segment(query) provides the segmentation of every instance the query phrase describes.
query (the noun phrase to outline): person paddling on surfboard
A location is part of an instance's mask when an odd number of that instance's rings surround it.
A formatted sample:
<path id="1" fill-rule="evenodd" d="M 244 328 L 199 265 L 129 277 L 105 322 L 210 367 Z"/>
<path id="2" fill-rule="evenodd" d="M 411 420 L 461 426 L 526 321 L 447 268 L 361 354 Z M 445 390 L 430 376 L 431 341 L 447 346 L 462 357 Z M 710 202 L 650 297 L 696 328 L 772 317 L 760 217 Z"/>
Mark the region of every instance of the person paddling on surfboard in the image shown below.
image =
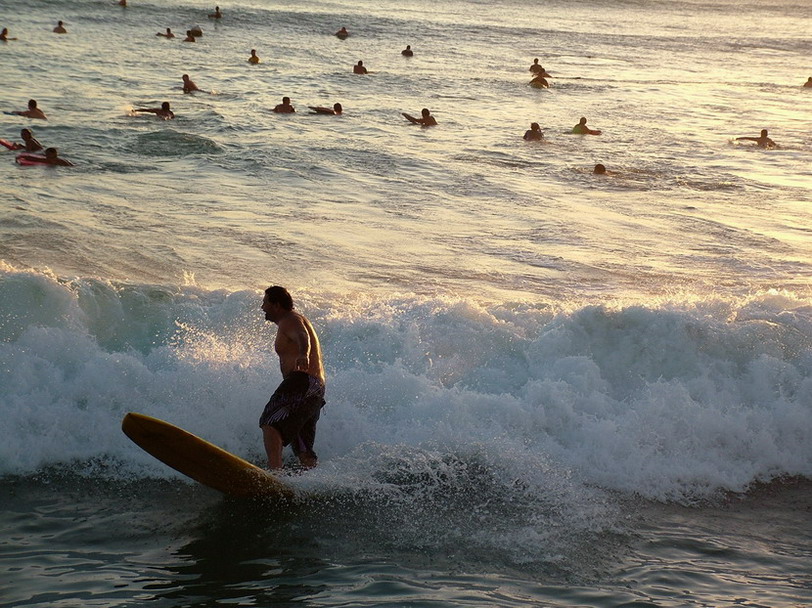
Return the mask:
<path id="1" fill-rule="evenodd" d="M 292 297 L 284 287 L 272 286 L 265 290 L 262 307 L 266 319 L 278 325 L 274 347 L 279 357 L 283 380 L 266 405 L 259 421 L 270 469 L 282 469 L 282 448 L 290 444 L 302 467 L 314 468 L 319 460 L 313 449 L 317 424 L 321 409 L 325 404 L 325 377 L 320 342 L 312 325 L 306 317 L 294 310 Z"/>
<path id="2" fill-rule="evenodd" d="M 10 113 L 13 114 L 23 116 L 29 118 L 36 119 L 40 119 L 47 120 L 47 117 L 42 110 L 38 108 L 36 100 L 31 99 L 28 103 L 28 110 L 22 111 L 15 111 Z"/>
<path id="3" fill-rule="evenodd" d="M 343 113 L 343 106 L 339 103 L 335 103 L 332 108 L 321 106 L 307 106 L 313 113 L 317 114 L 340 115 Z"/>
<path id="4" fill-rule="evenodd" d="M 413 124 L 419 124 L 426 127 L 431 126 L 435 126 L 438 124 L 435 118 L 431 114 L 430 110 L 424 107 L 421 111 L 421 118 L 416 118 L 406 113 L 402 113 L 403 116 Z"/>
<path id="5" fill-rule="evenodd" d="M 23 143 L 21 144 L 9 142 L 7 147 L 11 150 L 24 150 L 30 153 L 39 151 L 43 149 L 43 145 L 34 138 L 31 129 L 23 128 L 20 133 Z"/>
<path id="6" fill-rule="evenodd" d="M 163 102 L 160 108 L 147 108 L 133 109 L 132 112 L 135 113 L 152 113 L 161 118 L 165 120 L 174 119 L 175 115 L 171 110 L 169 102 Z"/>
<path id="7" fill-rule="evenodd" d="M 585 117 L 581 117 L 579 123 L 573 127 L 572 132 L 574 134 L 583 134 L 598 135 L 602 134 L 600 130 L 594 130 L 586 126 L 587 119 Z"/>
<path id="8" fill-rule="evenodd" d="M 765 149 L 776 148 L 777 146 L 773 140 L 768 136 L 768 129 L 762 129 L 759 137 L 738 137 L 734 139 L 737 141 L 753 141 L 757 143 L 758 147 L 765 148 Z"/>

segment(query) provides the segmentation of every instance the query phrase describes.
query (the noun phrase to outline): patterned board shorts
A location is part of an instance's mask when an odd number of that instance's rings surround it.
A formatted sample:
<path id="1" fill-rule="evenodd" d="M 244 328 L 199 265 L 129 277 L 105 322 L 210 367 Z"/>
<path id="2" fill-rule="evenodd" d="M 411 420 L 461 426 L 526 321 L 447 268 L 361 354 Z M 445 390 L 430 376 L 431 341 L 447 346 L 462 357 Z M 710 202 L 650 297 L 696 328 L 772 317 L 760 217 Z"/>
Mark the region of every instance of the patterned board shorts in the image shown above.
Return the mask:
<path id="1" fill-rule="evenodd" d="M 266 405 L 259 421 L 259 426 L 271 426 L 279 432 L 284 445 L 290 444 L 295 454 L 306 453 L 314 456 L 313 447 L 315 441 L 316 425 L 319 419 L 321 409 L 325 404 L 325 386 L 319 379 L 300 371 L 294 371 L 283 380 Z"/>

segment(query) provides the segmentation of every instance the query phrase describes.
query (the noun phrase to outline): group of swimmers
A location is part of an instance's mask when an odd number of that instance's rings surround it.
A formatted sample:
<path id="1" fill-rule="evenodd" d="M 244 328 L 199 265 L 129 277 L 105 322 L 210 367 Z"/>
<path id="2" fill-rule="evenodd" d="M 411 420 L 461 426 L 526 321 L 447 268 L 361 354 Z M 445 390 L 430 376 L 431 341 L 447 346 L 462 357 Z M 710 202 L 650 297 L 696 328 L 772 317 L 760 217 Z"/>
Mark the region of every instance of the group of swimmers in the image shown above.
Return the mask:
<path id="1" fill-rule="evenodd" d="M 529 85 L 538 88 L 549 88 L 549 80 L 551 76 L 539 62 L 539 58 L 534 58 L 529 70 L 534 75 Z M 143 108 L 133 109 L 132 113 L 151 113 L 162 119 L 171 119 L 175 117 L 169 102 L 163 102 L 159 108 Z M 28 153 L 42 150 L 42 146 L 33 137 L 29 129 L 22 129 L 21 134 L 24 143 L 10 149 L 25 149 Z M 27 110 L 7 113 L 35 119 L 47 120 L 47 116 L 37 105 L 36 100 L 29 100 Z M 410 122 L 424 126 L 436 126 L 438 123 L 427 108 L 423 108 L 419 118 L 403 113 Z M 738 137 L 734 140 L 754 141 L 761 148 L 773 148 L 777 147 L 774 141 L 768 137 L 768 131 L 763 129 L 759 137 Z M 332 107 L 318 106 L 307 106 L 310 110 L 317 114 L 341 115 L 344 111 L 340 103 L 335 103 Z M 522 138 L 527 141 L 539 141 L 545 139 L 538 122 L 533 122 Z M 586 124 L 587 119 L 583 116 L 577 125 L 572 128 L 572 134 L 600 135 L 602 131 L 589 128 Z M 69 161 L 58 157 L 57 148 L 49 148 L 45 150 L 49 164 L 72 165 Z M 273 108 L 274 113 L 296 113 L 289 97 L 283 97 L 282 102 Z M 182 89 L 184 93 L 189 93 L 202 91 L 185 73 L 182 77 L 183 84 Z M 195 42 L 203 33 L 199 27 L 194 27 L 187 31 L 186 42 Z M 353 74 L 366 74 L 370 73 L 361 59 L 353 67 Z M 53 29 L 53 33 L 64 34 L 68 33 L 61 19 Z M 343 40 L 351 36 L 345 27 L 341 27 L 334 35 Z M 256 49 L 252 49 L 248 61 L 253 64 L 261 63 Z M 3 28 L 0 34 L 0 41 L 18 40 L 9 36 L 8 28 Z M 214 12 L 207 15 L 211 19 L 220 19 L 224 16 L 217 5 Z M 175 34 L 167 27 L 165 32 L 160 32 L 155 35 L 166 38 L 174 38 Z M 400 54 L 411 58 L 414 54 L 409 44 Z M 596 164 L 594 172 L 602 174 L 607 172 L 603 164 Z M 812 89 L 812 76 L 801 86 Z M 126 7 L 126 0 L 120 0 L 118 4 Z"/>

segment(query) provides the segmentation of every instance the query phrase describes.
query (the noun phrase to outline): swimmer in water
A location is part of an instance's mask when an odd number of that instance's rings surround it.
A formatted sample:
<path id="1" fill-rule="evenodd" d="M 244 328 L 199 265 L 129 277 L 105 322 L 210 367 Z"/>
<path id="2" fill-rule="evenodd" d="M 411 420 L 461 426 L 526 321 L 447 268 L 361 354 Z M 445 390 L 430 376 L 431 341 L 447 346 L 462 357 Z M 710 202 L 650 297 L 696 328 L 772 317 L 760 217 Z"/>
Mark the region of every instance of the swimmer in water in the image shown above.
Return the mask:
<path id="1" fill-rule="evenodd" d="M 806 88 L 812 88 L 812 77 L 809 77 L 807 81 L 804 83 L 803 87 Z"/>
<path id="2" fill-rule="evenodd" d="M 593 170 L 594 175 L 595 174 L 606 174 L 607 172 L 606 168 L 603 164 L 597 163 L 599 164 L 596 164 Z"/>
<path id="3" fill-rule="evenodd" d="M 538 123 L 534 122 L 530 124 L 530 129 L 526 131 L 523 137 L 524 141 L 539 141 L 543 139 L 543 134 Z"/>
<path id="4" fill-rule="evenodd" d="M 405 49 L 401 52 L 402 55 L 408 57 L 412 57 L 414 53 L 411 49 L 410 45 L 407 45 Z"/>
<path id="5" fill-rule="evenodd" d="M 201 91 L 194 82 L 190 80 L 188 74 L 182 74 L 183 85 L 182 89 L 184 93 L 191 93 L 197 91 Z"/>
<path id="6" fill-rule="evenodd" d="M 127 7 L 127 0 L 119 0 L 118 5 L 123 7 Z"/>
<path id="7" fill-rule="evenodd" d="M 66 34 L 68 32 L 67 31 L 63 24 L 63 21 L 59 20 L 57 25 L 53 30 L 54 33 L 62 34 Z"/>
<path id="8" fill-rule="evenodd" d="M 734 139 L 737 141 L 741 140 L 748 141 L 755 141 L 759 147 L 767 149 L 772 148 L 776 148 L 777 146 L 773 140 L 768 137 L 768 129 L 762 129 L 759 137 L 738 137 Z"/>
<path id="9" fill-rule="evenodd" d="M 9 33 L 8 28 L 3 28 L 1 33 L 0 31 L 0 41 L 13 41 L 18 39 L 16 38 L 12 38 L 8 36 Z"/>
<path id="10" fill-rule="evenodd" d="M 256 49 L 251 49 L 251 54 L 248 60 L 249 63 L 256 64 L 260 63 L 260 59 L 256 53 Z"/>
<path id="11" fill-rule="evenodd" d="M 170 119 L 174 119 L 175 116 L 173 112 L 171 111 L 169 102 L 163 102 L 160 108 L 149 108 L 133 109 L 132 111 L 136 113 L 153 113 L 158 117 L 166 120 Z"/>
<path id="12" fill-rule="evenodd" d="M 215 7 L 215 12 L 211 14 L 208 15 L 208 18 L 213 19 L 218 19 L 222 18 L 222 14 L 220 11 L 219 5 Z"/>
<path id="13" fill-rule="evenodd" d="M 590 129 L 586 124 L 587 120 L 585 117 L 581 117 L 579 122 L 572 130 L 572 134 L 581 134 L 600 135 L 602 131 Z"/>
<path id="14" fill-rule="evenodd" d="M 74 166 L 73 163 L 65 159 L 58 157 L 58 152 L 57 148 L 50 147 L 45 150 L 45 158 L 46 162 L 50 165 L 57 166 Z"/>
<path id="15" fill-rule="evenodd" d="M 290 102 L 290 98 L 286 96 L 282 98 L 282 103 L 274 107 L 273 111 L 276 113 L 295 113 L 295 109 Z"/>
<path id="16" fill-rule="evenodd" d="M 21 144 L 13 143 L 10 148 L 12 150 L 24 150 L 30 153 L 39 151 L 43 149 L 43 146 L 34 138 L 30 129 L 22 128 L 20 133 L 23 143 Z"/>
<path id="17" fill-rule="evenodd" d="M 166 32 L 164 33 L 160 32 L 155 35 L 157 36 L 164 37 L 168 39 L 170 38 L 174 38 L 176 36 L 172 32 L 170 28 L 166 28 Z"/>
<path id="18" fill-rule="evenodd" d="M 39 109 L 35 100 L 31 99 L 28 103 L 28 110 L 24 111 L 15 111 L 11 113 L 22 116 L 29 118 L 47 120 L 47 116 Z"/>
<path id="19" fill-rule="evenodd" d="M 549 88 L 549 83 L 541 74 L 537 74 L 529 83 L 529 85 L 538 88 Z"/>
<path id="20" fill-rule="evenodd" d="M 186 34 L 186 38 L 182 41 L 185 42 L 196 42 L 196 39 L 191 30 L 187 30 Z"/>
<path id="21" fill-rule="evenodd" d="M 543 76 L 550 76 L 543 67 L 539 63 L 539 59 L 535 58 L 532 65 L 530 66 L 529 71 L 534 74 L 537 74 Z"/>
<path id="22" fill-rule="evenodd" d="M 198 26 L 195 26 L 190 29 L 192 36 L 197 37 L 202 37 L 203 33 L 202 29 Z"/>
<path id="23" fill-rule="evenodd" d="M 341 39 L 345 39 L 349 36 L 349 32 L 347 31 L 346 27 L 341 27 L 335 34 L 335 36 Z"/>
<path id="24" fill-rule="evenodd" d="M 320 107 L 308 106 L 308 108 L 317 114 L 340 115 L 343 113 L 343 109 L 341 103 L 335 103 L 332 108 L 326 107 Z"/>
<path id="25" fill-rule="evenodd" d="M 403 112 L 404 117 L 414 124 L 419 124 L 425 127 L 434 126 L 438 124 L 435 118 L 431 114 L 429 109 L 423 108 L 421 111 L 421 118 L 416 118 Z"/>
<path id="26" fill-rule="evenodd" d="M 359 60 L 357 64 L 353 67 L 353 73 L 356 74 L 368 74 L 368 72 L 367 68 L 363 66 L 363 61 Z"/>

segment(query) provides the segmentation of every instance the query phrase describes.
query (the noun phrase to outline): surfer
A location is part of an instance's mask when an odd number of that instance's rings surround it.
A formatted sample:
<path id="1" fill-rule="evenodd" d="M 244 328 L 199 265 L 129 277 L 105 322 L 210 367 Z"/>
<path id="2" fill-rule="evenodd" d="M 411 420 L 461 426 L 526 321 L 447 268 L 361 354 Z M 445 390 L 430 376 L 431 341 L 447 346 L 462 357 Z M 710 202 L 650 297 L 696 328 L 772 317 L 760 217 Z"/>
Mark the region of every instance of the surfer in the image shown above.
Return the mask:
<path id="1" fill-rule="evenodd" d="M 586 126 L 587 119 L 585 117 L 581 117 L 579 123 L 573 127 L 572 132 L 574 134 L 583 134 L 598 135 L 602 134 L 600 130 L 594 130 Z"/>
<path id="2" fill-rule="evenodd" d="M 72 162 L 58 156 L 58 152 L 57 148 L 50 147 L 45 150 L 45 161 L 48 165 L 59 166 L 75 166 Z"/>
<path id="3" fill-rule="evenodd" d="M 289 97 L 286 96 L 282 98 L 282 103 L 275 106 L 272 110 L 276 113 L 295 113 L 295 108 L 291 105 Z"/>
<path id="4" fill-rule="evenodd" d="M 66 34 L 68 32 L 67 31 L 63 24 L 63 21 L 59 20 L 57 25 L 53 30 L 54 33 L 62 34 Z"/>
<path id="5" fill-rule="evenodd" d="M 165 120 L 174 119 L 175 116 L 173 112 L 171 111 L 169 102 L 163 102 L 160 108 L 151 108 L 133 109 L 132 111 L 136 113 L 152 113 L 159 117 Z"/>
<path id="6" fill-rule="evenodd" d="M 308 106 L 308 108 L 317 114 L 342 115 L 343 111 L 342 105 L 339 103 L 335 103 L 332 108 L 319 106 L 317 107 L 312 106 Z"/>
<path id="7" fill-rule="evenodd" d="M 40 119 L 47 120 L 47 117 L 42 110 L 38 108 L 36 100 L 32 99 L 28 101 L 28 110 L 22 111 L 14 111 L 10 113 L 34 119 Z"/>
<path id="8" fill-rule="evenodd" d="M 767 149 L 768 148 L 773 148 L 778 147 L 772 139 L 768 137 L 768 129 L 762 129 L 759 137 L 738 137 L 734 139 L 737 141 L 741 140 L 748 141 L 755 141 L 759 147 Z"/>
<path id="9" fill-rule="evenodd" d="M 278 325 L 274 347 L 279 359 L 283 379 L 265 407 L 259 421 L 270 469 L 282 469 L 282 448 L 289 444 L 302 465 L 307 468 L 315 467 L 318 459 L 313 449 L 317 424 L 321 409 L 325 403 L 325 376 L 319 339 L 310 321 L 303 315 L 294 310 L 292 297 L 284 287 L 272 286 L 265 290 L 262 307 L 266 319 Z"/>
<path id="10" fill-rule="evenodd" d="M 538 123 L 534 122 L 530 126 L 531 128 L 524 133 L 523 139 L 527 141 L 539 141 L 543 139 L 543 134 Z"/>
<path id="11" fill-rule="evenodd" d="M 406 57 L 412 57 L 414 54 L 412 50 L 410 45 L 407 45 L 405 49 L 401 52 L 402 55 Z"/>
<path id="12" fill-rule="evenodd" d="M 31 129 L 23 128 L 20 133 L 23 143 L 21 144 L 16 143 L 10 144 L 9 149 L 14 150 L 24 150 L 30 153 L 36 152 L 42 150 L 43 146 L 34 138 Z"/>
<path id="13" fill-rule="evenodd" d="M 533 64 L 530 66 L 529 71 L 534 74 L 538 74 L 544 76 L 549 76 L 545 69 L 539 63 L 539 59 L 534 57 Z"/>
<path id="14" fill-rule="evenodd" d="M 406 113 L 401 113 L 405 118 L 414 124 L 419 124 L 426 127 L 431 126 L 435 126 L 438 124 L 435 118 L 431 114 L 429 109 L 423 108 L 421 111 L 421 118 L 416 118 Z"/>
<path id="15" fill-rule="evenodd" d="M 251 49 L 251 54 L 248 60 L 249 63 L 256 64 L 260 63 L 260 58 L 259 58 L 255 49 Z"/>
<path id="16" fill-rule="evenodd" d="M 190 93 L 196 91 L 201 91 L 194 82 L 190 80 L 189 74 L 182 74 L 183 86 L 183 93 Z"/>
<path id="17" fill-rule="evenodd" d="M 160 32 L 155 35 L 157 36 L 164 37 L 169 39 L 170 38 L 174 38 L 175 36 L 173 32 L 172 34 L 171 28 L 166 28 L 166 32 L 164 33 Z"/>
<path id="18" fill-rule="evenodd" d="M 368 72 L 367 68 L 363 66 L 363 61 L 359 60 L 357 64 L 353 67 L 353 73 L 356 74 L 367 74 Z"/>

